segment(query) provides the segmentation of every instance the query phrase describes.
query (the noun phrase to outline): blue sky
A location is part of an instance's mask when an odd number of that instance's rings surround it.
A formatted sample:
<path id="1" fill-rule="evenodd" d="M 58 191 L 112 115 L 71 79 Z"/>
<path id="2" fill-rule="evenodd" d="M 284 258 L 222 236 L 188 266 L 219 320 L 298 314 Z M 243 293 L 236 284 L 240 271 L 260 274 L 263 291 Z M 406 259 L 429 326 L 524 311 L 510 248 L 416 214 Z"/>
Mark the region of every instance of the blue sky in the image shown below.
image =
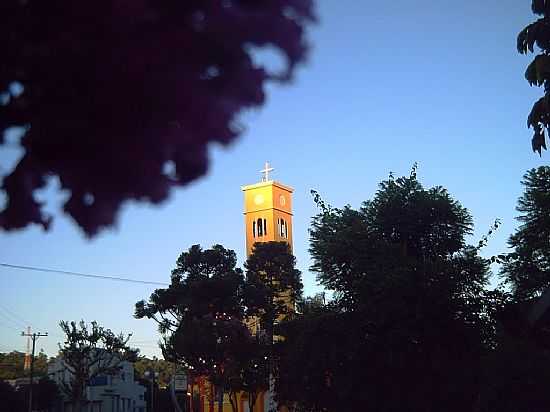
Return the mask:
<path id="1" fill-rule="evenodd" d="M 291 87 L 268 86 L 268 101 L 263 109 L 243 116 L 248 131 L 231 147 L 211 147 L 211 168 L 208 176 L 175 193 L 161 208 L 127 203 L 116 227 L 89 241 L 66 217 L 58 217 L 50 233 L 33 226 L 21 232 L 0 234 L 0 262 L 119 276 L 167 283 L 178 254 L 196 242 L 206 247 L 218 242 L 236 251 L 242 264 L 245 252 L 241 185 L 258 182 L 260 168 L 267 159 L 275 166 L 274 179 L 294 187 L 294 248 L 308 294 L 317 291 L 314 275 L 308 272 L 308 222 L 316 212 L 309 191 L 316 188 L 330 204 L 359 206 L 362 201 L 371 198 L 379 182 L 390 173 L 407 174 L 414 162 L 419 162 L 419 177 L 426 186 L 443 185 L 473 213 L 476 231 L 471 241 L 476 242 L 497 217 L 504 223 L 483 252 L 488 256 L 506 250 L 506 239 L 515 227 L 515 203 L 522 190 L 520 180 L 527 169 L 549 163 L 550 153 L 540 158 L 529 150 L 531 134 L 526 128 L 526 116 L 541 90 L 530 88 L 522 75 L 531 58 L 518 55 L 515 48 L 517 32 L 533 19 L 529 0 L 452 1 L 448 0 L 318 1 L 319 24 L 308 33 L 313 47 L 309 62 L 300 69 Z M 18 333 L 28 321 L 36 331 L 49 331 L 50 337 L 40 339 L 38 346 L 54 356 L 60 338 L 59 319 L 97 321 L 115 331 L 133 332 L 135 344 L 147 355 L 158 354 L 156 326 L 150 321 L 133 319 L 133 303 L 149 296 L 155 287 L 0 268 L 0 350 L 24 350 L 25 341 Z M 41 195 L 48 203 L 48 210 L 56 211 L 63 196 L 56 195 L 53 187 Z M 1 170 L 8 170 L 16 151 L 0 149 Z M 276 66 L 276 59 L 267 52 L 260 57 Z"/>

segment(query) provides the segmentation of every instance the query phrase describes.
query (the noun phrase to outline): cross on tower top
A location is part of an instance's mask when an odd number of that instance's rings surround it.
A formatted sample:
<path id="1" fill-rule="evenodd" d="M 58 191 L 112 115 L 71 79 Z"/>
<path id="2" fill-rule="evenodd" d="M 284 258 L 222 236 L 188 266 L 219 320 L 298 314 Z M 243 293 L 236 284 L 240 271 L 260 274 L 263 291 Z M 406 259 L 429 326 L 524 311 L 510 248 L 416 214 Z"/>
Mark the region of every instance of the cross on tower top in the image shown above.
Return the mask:
<path id="1" fill-rule="evenodd" d="M 270 166 L 269 161 L 266 161 L 264 167 L 264 169 L 260 170 L 260 174 L 261 172 L 263 174 L 262 178 L 262 182 L 266 182 L 269 181 L 269 172 L 273 171 L 275 169 L 271 167 Z"/>

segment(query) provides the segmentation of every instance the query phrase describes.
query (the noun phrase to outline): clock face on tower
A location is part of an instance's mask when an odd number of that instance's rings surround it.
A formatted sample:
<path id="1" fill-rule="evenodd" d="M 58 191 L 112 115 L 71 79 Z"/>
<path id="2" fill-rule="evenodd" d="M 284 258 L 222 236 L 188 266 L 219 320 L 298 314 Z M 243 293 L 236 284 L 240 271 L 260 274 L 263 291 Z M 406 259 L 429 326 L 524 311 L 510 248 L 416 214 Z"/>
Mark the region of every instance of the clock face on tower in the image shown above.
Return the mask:
<path id="1" fill-rule="evenodd" d="M 260 205 L 264 202 L 264 198 L 263 195 L 259 194 L 254 197 L 254 202 L 256 205 Z"/>

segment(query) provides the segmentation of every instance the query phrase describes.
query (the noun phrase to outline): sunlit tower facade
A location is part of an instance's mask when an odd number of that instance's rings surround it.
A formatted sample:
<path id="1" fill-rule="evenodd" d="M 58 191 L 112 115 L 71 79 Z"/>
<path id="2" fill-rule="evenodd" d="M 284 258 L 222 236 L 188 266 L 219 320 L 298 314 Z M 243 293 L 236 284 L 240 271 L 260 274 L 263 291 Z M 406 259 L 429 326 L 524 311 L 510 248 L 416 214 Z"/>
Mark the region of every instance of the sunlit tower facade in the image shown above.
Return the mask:
<path id="1" fill-rule="evenodd" d="M 254 243 L 260 242 L 279 241 L 283 241 L 289 244 L 291 251 L 293 246 L 292 223 L 292 188 L 270 179 L 270 174 L 274 169 L 270 167 L 269 162 L 266 162 L 264 169 L 260 171 L 262 174 L 261 181 L 257 183 L 241 187 L 244 194 L 244 209 L 246 241 L 246 250 L 247 256 L 250 256 Z"/>

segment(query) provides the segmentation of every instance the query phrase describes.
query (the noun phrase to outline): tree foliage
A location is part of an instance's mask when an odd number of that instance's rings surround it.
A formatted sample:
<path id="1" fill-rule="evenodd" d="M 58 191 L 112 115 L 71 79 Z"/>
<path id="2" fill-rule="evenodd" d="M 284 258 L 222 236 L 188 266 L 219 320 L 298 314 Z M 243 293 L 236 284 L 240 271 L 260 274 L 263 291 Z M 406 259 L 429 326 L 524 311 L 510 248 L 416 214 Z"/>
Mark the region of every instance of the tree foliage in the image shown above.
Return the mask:
<path id="1" fill-rule="evenodd" d="M 174 365 L 168 361 L 154 357 L 150 359 L 144 356 L 139 356 L 134 365 L 134 373 L 136 379 L 145 379 L 145 372 L 149 370 L 153 370 L 160 374 L 156 380 L 160 387 L 166 387 L 170 384 L 170 380 L 174 373 Z"/>
<path id="2" fill-rule="evenodd" d="M 312 0 L 230 0 L 213 2 L 202 0 L 178 1 L 137 0 L 130 3 L 120 0 L 103 0 L 86 6 L 67 0 L 57 0 L 53 2 L 5 0 L 0 3 L 0 29 L 2 60 L 0 67 L 0 144 L 4 143 L 4 132 L 13 126 L 25 129 L 21 144 L 26 152 L 13 171 L 3 181 L 2 188 L 7 196 L 7 206 L 0 214 L 0 227 L 10 230 L 36 223 L 48 228 L 52 217 L 46 215 L 32 193 L 46 185 L 48 176 L 58 176 L 61 187 L 70 192 L 63 210 L 90 236 L 113 223 L 122 203 L 130 199 L 155 203 L 164 202 L 173 187 L 182 186 L 207 172 L 209 143 L 230 144 L 244 129 L 237 121 L 242 110 L 261 106 L 265 99 L 264 87 L 267 81 L 290 82 L 297 65 L 305 60 L 307 49 L 304 30 L 314 19 Z M 280 52 L 287 61 L 281 73 L 274 73 L 254 60 L 255 50 L 268 46 Z"/>
<path id="3" fill-rule="evenodd" d="M 235 252 L 220 245 L 204 250 L 197 244 L 180 255 L 172 272 L 171 284 L 168 288 L 155 290 L 147 302 L 141 301 L 136 304 L 136 317 L 153 319 L 157 322 L 164 341 L 162 348 L 165 359 L 177 362 L 187 368 L 191 376 L 206 378 L 221 391 L 227 393 L 235 411 L 236 407 L 236 393 L 243 391 L 249 395 L 249 404 L 252 408 L 259 393 L 268 389 L 272 349 L 272 339 L 265 339 L 246 325 L 252 316 L 259 318 L 263 327 L 272 332 L 275 319 L 288 314 L 288 299 L 296 300 L 301 294 L 300 272 L 295 269 L 295 260 L 285 242 L 270 242 L 263 244 L 256 244 L 252 254 L 246 262 L 246 280 L 237 264 Z M 210 394 L 211 402 L 214 403 L 214 395 Z"/>
<path id="4" fill-rule="evenodd" d="M 532 0 L 532 12 L 540 17 L 539 19 L 525 27 L 519 34 L 517 40 L 517 48 L 520 54 L 535 53 L 535 45 L 540 49 L 540 53 L 536 56 L 526 69 L 525 76 L 530 85 L 544 86 L 544 96 L 535 102 L 528 117 L 527 123 L 528 127 L 533 128 L 534 134 L 532 141 L 532 149 L 540 154 L 547 149 L 546 140 L 546 135 L 550 126 L 550 9 L 550 2 L 547 0 Z"/>
<path id="5" fill-rule="evenodd" d="M 130 348 L 127 343 L 131 335 L 126 337 L 123 333 L 116 335 L 112 331 L 101 326 L 95 321 L 88 325 L 83 321 L 79 323 L 73 322 L 61 321 L 60 326 L 65 336 L 65 342 L 60 347 L 59 355 L 63 363 L 63 367 L 70 377 L 68 381 L 61 384 L 61 389 L 73 403 L 76 408 L 81 408 L 86 402 L 86 388 L 89 381 L 100 375 L 114 375 L 120 371 L 121 363 L 125 361 L 136 361 L 138 350 Z"/>
<path id="6" fill-rule="evenodd" d="M 0 353 L 0 379 L 15 379 L 28 376 L 28 371 L 24 370 L 25 353 L 17 351 L 13 351 L 8 353 Z M 48 357 L 42 350 L 35 356 L 34 363 L 34 374 L 39 377 L 46 376 L 47 372 Z"/>
<path id="7" fill-rule="evenodd" d="M 2 409 L 5 412 L 23 412 L 25 404 L 21 398 L 18 395 L 15 389 L 12 385 L 5 381 L 0 379 L 0 397 Z"/>
<path id="8" fill-rule="evenodd" d="M 220 245 L 204 250 L 199 245 L 195 245 L 177 258 L 176 267 L 172 272 L 171 283 L 168 288 L 155 290 L 147 302 L 141 301 L 136 304 L 136 317 L 153 319 L 157 322 L 164 341 L 162 348 L 165 359 L 183 364 L 194 376 L 206 376 L 214 384 L 228 393 L 234 392 L 238 383 L 239 369 L 242 359 L 246 357 L 252 337 L 243 322 L 244 316 L 243 300 L 244 278 L 241 269 L 237 268 L 235 252 Z"/>
<path id="9" fill-rule="evenodd" d="M 405 407 L 410 411 L 449 410 L 471 410 L 480 393 L 483 374 L 482 360 L 495 341 L 495 325 L 492 314 L 498 297 L 485 290 L 489 273 L 488 262 L 477 255 L 477 248 L 466 244 L 466 236 L 472 232 L 472 217 L 443 187 L 425 189 L 417 179 L 415 166 L 410 176 L 389 179 L 381 183 L 375 196 L 357 209 L 347 206 L 341 209 L 330 207 L 314 192 L 315 200 L 322 210 L 312 221 L 310 250 L 313 259 L 312 270 L 317 272 L 319 282 L 334 293 L 334 301 L 281 326 L 285 339 L 279 348 L 280 359 L 276 391 L 283 401 L 305 411 L 342 411 L 364 409 L 391 411 Z"/>
<path id="10" fill-rule="evenodd" d="M 518 201 L 517 211 L 521 213 L 517 219 L 521 224 L 509 240 L 509 245 L 513 250 L 509 260 L 504 263 L 501 273 L 508 285 L 512 287 L 515 296 L 520 300 L 525 300 L 540 296 L 550 285 L 550 167 L 542 166 L 536 169 L 529 170 L 524 176 L 522 183 L 524 187 L 524 192 Z"/>
<path id="11" fill-rule="evenodd" d="M 175 268 L 172 272 L 170 286 L 165 289 L 158 289 L 152 294 L 147 302 L 143 300 L 136 303 L 135 314 L 136 318 L 145 318 L 154 319 L 158 324 L 160 334 L 168 338 L 181 326 L 195 319 L 199 319 L 206 316 L 215 317 L 220 314 L 241 320 L 244 314 L 242 309 L 243 277 L 242 270 L 236 267 L 237 259 L 234 251 L 226 249 L 220 245 L 215 245 L 210 249 L 204 250 L 198 245 L 193 245 L 188 251 L 184 252 L 178 257 Z"/>
<path id="12" fill-rule="evenodd" d="M 480 397 L 479 412 L 491 412 L 540 411 L 545 410 L 550 400 L 547 383 L 550 378 L 550 357 L 547 349 L 543 348 L 533 339 L 526 336 L 515 336 L 508 334 L 501 337 L 498 348 L 490 354 L 485 364 L 484 382 L 483 393 Z"/>
<path id="13" fill-rule="evenodd" d="M 23 384 L 16 388 L 4 380 L 0 379 L 0 405 L 2 412 L 24 412 L 28 411 L 29 388 L 29 384 Z M 39 381 L 34 383 L 33 388 L 33 410 L 46 411 L 53 410 L 55 405 L 59 400 L 60 395 L 58 386 L 51 380 L 43 376 Z"/>
<path id="14" fill-rule="evenodd" d="M 52 410 L 60 400 L 61 396 L 60 389 L 56 383 L 47 377 L 43 377 L 39 379 L 38 383 L 33 384 L 33 406 L 34 410 L 44 411 L 48 411 Z M 28 407 L 29 393 L 28 395 L 29 385 L 22 385 L 17 391 L 19 397 L 22 401 L 21 403 Z"/>
<path id="15" fill-rule="evenodd" d="M 274 323 L 278 320 L 282 320 L 294 312 L 294 305 L 301 296 L 303 287 L 301 280 L 301 272 L 295 267 L 296 261 L 290 250 L 289 245 L 285 242 L 259 242 L 254 244 L 252 252 L 245 263 L 246 274 L 245 291 L 245 303 L 247 310 L 247 315 L 258 317 L 262 328 L 266 331 L 268 341 L 272 341 Z"/>

